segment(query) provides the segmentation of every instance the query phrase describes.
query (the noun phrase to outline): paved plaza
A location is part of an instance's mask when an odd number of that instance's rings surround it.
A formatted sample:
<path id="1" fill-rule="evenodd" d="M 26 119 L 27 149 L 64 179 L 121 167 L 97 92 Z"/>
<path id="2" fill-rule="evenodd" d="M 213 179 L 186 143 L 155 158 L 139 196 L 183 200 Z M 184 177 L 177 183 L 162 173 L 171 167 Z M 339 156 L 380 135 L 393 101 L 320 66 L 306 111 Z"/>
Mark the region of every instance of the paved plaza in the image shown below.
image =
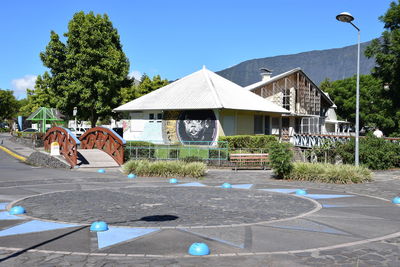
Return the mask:
<path id="1" fill-rule="evenodd" d="M 178 184 L 169 184 L 167 178 L 141 178 L 129 179 L 117 169 L 108 169 L 104 175 L 92 170 L 70 170 L 50 169 L 26 165 L 0 150 L 0 266 L 7 266 L 400 266 L 400 207 L 389 202 L 393 197 L 399 195 L 400 185 L 400 171 L 388 171 L 375 173 L 373 182 L 359 185 L 338 185 L 304 182 L 282 181 L 273 178 L 271 171 L 253 171 L 209 170 L 204 179 L 180 179 Z M 207 256 L 190 256 L 187 252 L 189 246 L 196 241 L 208 244 L 211 254 Z M 110 227 L 109 231 L 96 233 L 89 231 L 90 223 L 99 220 L 107 221 Z M 15 205 L 25 206 L 27 213 L 22 216 L 11 216 L 6 210 Z M 303 197 L 294 194 L 296 189 L 305 189 L 309 193 Z M 234 188 L 224 189 L 219 186 L 225 182 L 231 183 Z"/>

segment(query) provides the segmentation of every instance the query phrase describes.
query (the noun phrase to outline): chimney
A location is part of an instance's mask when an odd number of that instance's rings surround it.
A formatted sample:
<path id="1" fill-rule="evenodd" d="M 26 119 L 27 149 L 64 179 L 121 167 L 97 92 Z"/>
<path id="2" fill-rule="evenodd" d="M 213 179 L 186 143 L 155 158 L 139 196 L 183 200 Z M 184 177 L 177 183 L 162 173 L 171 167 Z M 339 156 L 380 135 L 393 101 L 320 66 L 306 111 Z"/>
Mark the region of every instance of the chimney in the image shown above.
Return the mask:
<path id="1" fill-rule="evenodd" d="M 262 77 L 262 81 L 267 81 L 271 79 L 272 70 L 270 70 L 266 68 L 260 68 L 260 74 Z"/>

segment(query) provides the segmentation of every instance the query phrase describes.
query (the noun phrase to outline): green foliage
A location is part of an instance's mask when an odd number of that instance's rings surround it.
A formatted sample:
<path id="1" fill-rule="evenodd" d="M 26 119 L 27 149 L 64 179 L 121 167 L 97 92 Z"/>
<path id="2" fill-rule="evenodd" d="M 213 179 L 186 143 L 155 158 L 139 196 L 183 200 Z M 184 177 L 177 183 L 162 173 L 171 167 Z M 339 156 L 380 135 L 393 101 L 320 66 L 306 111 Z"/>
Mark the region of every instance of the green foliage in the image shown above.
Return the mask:
<path id="1" fill-rule="evenodd" d="M 122 102 L 123 104 L 133 100 L 151 92 L 155 90 L 164 86 L 168 85 L 169 81 L 165 79 L 161 79 L 160 75 L 158 75 L 154 76 L 152 80 L 145 74 L 144 74 L 141 79 L 140 83 L 138 84 L 134 84 L 133 82 L 132 86 L 126 88 L 122 88 L 121 92 L 122 98 Z"/>
<path id="2" fill-rule="evenodd" d="M 377 170 L 382 170 L 396 167 L 400 167 L 400 144 L 393 143 L 386 141 L 382 138 L 377 138 L 373 136 L 368 136 L 364 138 L 360 138 L 359 143 L 359 154 L 360 164 L 370 169 Z M 354 138 L 348 142 L 337 146 L 336 151 L 341 157 L 344 163 L 349 164 L 354 164 L 354 158 L 355 142 Z"/>
<path id="3" fill-rule="evenodd" d="M 387 92 L 383 89 L 383 85 L 381 80 L 373 77 L 372 75 L 360 75 L 360 126 L 378 126 L 387 135 L 396 130 L 397 121 L 400 119 L 393 111 L 394 104 L 392 99 L 387 96 Z M 356 76 L 349 78 L 332 82 L 328 80 L 323 81 L 320 86 L 322 90 L 328 93 L 337 106 L 337 115 L 342 119 L 346 119 L 355 124 L 356 91 Z"/>
<path id="4" fill-rule="evenodd" d="M 374 76 L 382 80 L 388 87 L 386 93 L 385 91 L 386 98 L 391 100 L 392 105 L 388 107 L 394 122 L 392 130 L 399 134 L 400 122 L 400 41 L 400 1 L 394 2 L 391 3 L 389 8 L 383 16 L 379 17 L 379 20 L 384 23 L 384 31 L 381 36 L 381 38 L 373 40 L 366 50 L 365 53 L 367 57 L 375 57 L 376 65 L 372 72 Z"/>
<path id="5" fill-rule="evenodd" d="M 275 174 L 278 178 L 285 178 L 289 176 L 293 168 L 293 162 L 292 164 L 293 155 L 292 146 L 288 143 L 282 143 L 274 142 L 270 147 L 269 157 L 270 159 L 270 165 L 273 170 Z"/>
<path id="6" fill-rule="evenodd" d="M 139 176 L 162 177 L 190 177 L 197 178 L 201 177 L 205 174 L 206 168 L 206 164 L 199 162 L 192 162 L 188 163 L 183 161 L 156 161 L 152 162 L 145 160 L 136 160 L 138 161 L 131 160 L 123 165 L 123 169 L 125 173 L 134 173 Z"/>
<path id="7" fill-rule="evenodd" d="M 202 162 L 203 160 L 203 158 L 196 156 L 188 156 L 183 158 L 182 157 L 182 161 L 189 163 L 192 162 Z"/>
<path id="8" fill-rule="evenodd" d="M 37 106 L 56 107 L 64 114 L 72 116 L 73 107 L 78 106 L 78 119 L 89 120 L 94 127 L 99 117 L 106 117 L 111 114 L 112 109 L 118 106 L 121 101 L 121 88 L 130 87 L 130 81 L 127 77 L 129 68 L 129 63 L 122 49 L 118 32 L 113 26 L 107 15 L 96 15 L 92 13 L 77 12 L 68 25 L 68 32 L 63 35 L 67 38 L 66 44 L 61 42 L 57 33 L 51 32 L 50 41 L 44 52 L 40 53 L 41 61 L 51 71 L 43 74 L 36 82 L 35 91 L 31 92 L 30 106 L 25 109 L 34 110 Z"/>
<path id="9" fill-rule="evenodd" d="M 312 163 L 303 163 L 299 162 L 293 164 L 293 169 L 290 174 L 286 177 L 287 179 L 304 181 L 329 183 L 344 184 L 358 183 L 367 182 L 372 180 L 372 176 L 371 172 L 366 168 L 361 166 L 357 167 L 352 165 L 336 165 L 332 164 Z"/>
<path id="10" fill-rule="evenodd" d="M 234 136 L 220 136 L 218 140 L 228 142 L 228 144 L 229 150 L 242 149 L 265 149 L 268 151 L 271 145 L 277 143 L 278 141 L 276 137 L 271 135 L 255 135 L 257 136 L 249 135 L 236 135 Z"/>
<path id="11" fill-rule="evenodd" d="M 155 145 L 153 143 L 144 141 L 127 141 L 126 144 L 126 146 L 139 147 L 154 147 Z"/>
<path id="12" fill-rule="evenodd" d="M 9 90 L 1 90 L 0 88 L 0 122 L 7 119 L 12 119 L 16 114 L 19 108 L 19 104 L 13 94 L 13 91 Z"/>

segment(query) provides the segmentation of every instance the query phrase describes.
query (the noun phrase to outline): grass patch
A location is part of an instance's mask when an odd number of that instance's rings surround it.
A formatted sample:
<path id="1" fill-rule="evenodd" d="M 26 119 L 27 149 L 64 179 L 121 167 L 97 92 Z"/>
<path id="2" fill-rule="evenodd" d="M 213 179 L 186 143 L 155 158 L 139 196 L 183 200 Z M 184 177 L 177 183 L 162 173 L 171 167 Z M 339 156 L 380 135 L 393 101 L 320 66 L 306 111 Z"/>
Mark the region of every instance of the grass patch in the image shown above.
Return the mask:
<path id="1" fill-rule="evenodd" d="M 290 174 L 285 179 L 306 181 L 315 182 L 333 183 L 340 184 L 347 184 L 367 182 L 372 180 L 372 174 L 370 170 L 366 168 L 361 166 L 357 167 L 352 165 L 338 165 L 318 163 L 294 163 L 293 168 Z"/>
<path id="2" fill-rule="evenodd" d="M 201 177 L 205 174 L 206 170 L 206 164 L 199 162 L 191 162 L 189 163 L 181 161 L 158 161 L 136 160 L 132 160 L 125 163 L 122 167 L 125 173 L 133 173 L 139 176 L 164 177 L 190 177 L 197 178 Z"/>

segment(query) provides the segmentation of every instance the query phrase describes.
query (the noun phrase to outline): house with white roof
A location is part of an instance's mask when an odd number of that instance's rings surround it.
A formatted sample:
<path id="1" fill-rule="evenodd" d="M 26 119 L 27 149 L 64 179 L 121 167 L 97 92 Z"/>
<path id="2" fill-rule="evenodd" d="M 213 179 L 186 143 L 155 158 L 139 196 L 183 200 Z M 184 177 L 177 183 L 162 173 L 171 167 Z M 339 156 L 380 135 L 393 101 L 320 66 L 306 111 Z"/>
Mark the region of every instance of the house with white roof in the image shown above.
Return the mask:
<path id="1" fill-rule="evenodd" d="M 282 123 L 281 119 L 284 114 L 288 116 L 292 113 L 287 109 L 272 102 L 271 100 L 256 94 L 226 79 L 203 67 L 204 68 L 132 101 L 118 107 L 114 111 L 127 113 L 129 118 L 124 123 L 124 139 L 128 140 L 147 141 L 170 144 L 179 143 L 203 144 L 218 140 L 218 136 L 225 136 L 247 134 L 279 134 Z"/>

